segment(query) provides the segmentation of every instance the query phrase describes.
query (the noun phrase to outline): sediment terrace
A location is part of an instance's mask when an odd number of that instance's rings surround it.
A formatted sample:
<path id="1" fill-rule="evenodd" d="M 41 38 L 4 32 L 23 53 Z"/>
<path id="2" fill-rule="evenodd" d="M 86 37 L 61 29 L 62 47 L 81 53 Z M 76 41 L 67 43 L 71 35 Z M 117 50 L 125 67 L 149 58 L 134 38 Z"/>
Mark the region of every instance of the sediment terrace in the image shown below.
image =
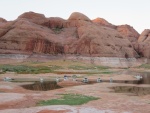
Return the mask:
<path id="1" fill-rule="evenodd" d="M 111 57 L 89 57 L 85 56 L 71 55 L 51 55 L 35 54 L 29 54 L 31 55 L 27 54 L 0 54 L 0 56 L 1 60 L 6 59 L 16 59 L 24 61 L 28 60 L 35 61 L 35 60 L 38 61 L 46 59 L 48 60 L 61 59 L 68 60 L 79 61 L 88 63 L 93 64 L 106 66 L 113 67 L 120 67 L 125 68 L 138 66 L 142 64 L 143 62 L 143 64 L 148 62 L 148 61 L 145 57 L 145 59 L 127 58 Z"/>

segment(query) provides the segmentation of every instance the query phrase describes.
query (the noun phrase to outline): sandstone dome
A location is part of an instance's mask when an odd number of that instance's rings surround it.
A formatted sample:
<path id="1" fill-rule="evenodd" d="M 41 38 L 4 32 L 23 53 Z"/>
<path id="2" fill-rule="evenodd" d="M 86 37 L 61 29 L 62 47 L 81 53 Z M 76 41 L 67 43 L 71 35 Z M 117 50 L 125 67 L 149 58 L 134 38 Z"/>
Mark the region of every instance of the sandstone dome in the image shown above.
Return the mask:
<path id="1" fill-rule="evenodd" d="M 46 17 L 42 14 L 37 13 L 33 12 L 26 12 L 24 13 L 17 18 L 25 18 L 30 19 L 34 19 L 37 18 L 35 19 L 40 18 L 44 18 Z"/>
<path id="2" fill-rule="evenodd" d="M 94 18 L 93 22 L 104 25 L 111 25 L 109 22 L 102 18 L 99 18 L 99 17 L 95 19 Z"/>
<path id="3" fill-rule="evenodd" d="M 117 26 L 117 31 L 121 33 L 123 35 L 127 37 L 133 37 L 138 38 L 139 36 L 139 34 L 132 26 L 128 25 L 119 25 L 121 26 Z"/>
<path id="4" fill-rule="evenodd" d="M 97 24 L 103 26 L 109 27 L 115 29 L 116 27 L 116 26 L 110 23 L 106 20 L 102 18 L 99 17 L 93 20 L 92 21 Z"/>
<path id="5" fill-rule="evenodd" d="M 42 14 L 33 12 L 29 11 L 31 12 L 26 12 L 19 16 L 18 19 L 18 20 L 21 19 L 27 19 L 27 20 L 39 25 L 42 25 L 48 21 L 46 17 Z"/>
<path id="6" fill-rule="evenodd" d="M 83 14 L 78 12 L 75 12 L 71 14 L 68 20 L 78 20 L 91 21 L 87 16 Z"/>

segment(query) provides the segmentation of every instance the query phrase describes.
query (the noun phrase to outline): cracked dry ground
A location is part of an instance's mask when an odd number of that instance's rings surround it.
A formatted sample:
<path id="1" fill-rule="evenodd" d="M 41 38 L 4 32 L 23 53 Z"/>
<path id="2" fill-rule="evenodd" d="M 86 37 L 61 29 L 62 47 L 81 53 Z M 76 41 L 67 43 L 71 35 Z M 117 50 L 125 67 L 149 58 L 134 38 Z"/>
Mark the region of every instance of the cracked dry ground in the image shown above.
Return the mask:
<path id="1" fill-rule="evenodd" d="M 47 91 L 33 91 L 24 89 L 18 85 L 18 83 L 5 82 L 1 81 L 0 84 L 0 113 L 150 113 L 150 94 L 144 95 L 139 95 L 139 96 L 129 93 L 116 93 L 111 89 L 109 87 L 115 86 L 119 86 L 122 84 L 110 83 L 100 83 L 85 85 L 67 87 L 59 89 Z M 58 98 L 61 96 L 58 94 L 63 94 L 65 93 L 74 93 L 79 94 L 88 95 L 96 97 L 99 97 L 100 99 L 88 102 L 88 103 L 81 105 L 76 106 L 62 105 L 39 106 L 36 106 L 36 103 L 41 100 L 53 99 L 54 98 Z M 130 86 L 133 84 L 126 84 L 124 85 Z M 70 81 L 66 81 L 67 84 Z M 144 85 L 140 86 L 143 87 Z"/>

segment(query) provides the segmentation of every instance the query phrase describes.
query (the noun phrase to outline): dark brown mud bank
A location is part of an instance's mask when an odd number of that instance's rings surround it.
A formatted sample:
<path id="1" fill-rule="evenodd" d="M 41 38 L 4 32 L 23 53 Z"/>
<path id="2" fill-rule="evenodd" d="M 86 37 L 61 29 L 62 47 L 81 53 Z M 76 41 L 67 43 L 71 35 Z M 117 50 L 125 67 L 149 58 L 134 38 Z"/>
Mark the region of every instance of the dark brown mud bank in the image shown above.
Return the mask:
<path id="1" fill-rule="evenodd" d="M 115 90 L 114 91 L 117 93 L 133 93 L 138 96 L 146 95 L 150 94 L 150 85 L 149 87 L 145 87 L 131 86 L 116 86 L 114 87 L 110 87 Z"/>

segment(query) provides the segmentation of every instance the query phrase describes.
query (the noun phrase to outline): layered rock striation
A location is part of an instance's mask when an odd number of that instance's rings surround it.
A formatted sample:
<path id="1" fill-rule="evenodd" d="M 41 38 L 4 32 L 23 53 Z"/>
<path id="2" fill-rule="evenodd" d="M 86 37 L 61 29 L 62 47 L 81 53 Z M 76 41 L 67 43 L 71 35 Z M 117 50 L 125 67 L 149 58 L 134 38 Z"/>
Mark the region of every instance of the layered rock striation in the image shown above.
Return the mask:
<path id="1" fill-rule="evenodd" d="M 131 58 L 139 56 L 132 45 L 131 40 L 129 41 L 128 37 L 133 37 L 138 38 L 138 33 L 132 28 L 128 26 L 115 26 L 111 24 L 106 21 L 100 22 L 98 23 L 103 23 L 103 25 L 98 24 L 97 20 L 92 21 L 88 17 L 83 14 L 76 12 L 72 13 L 68 19 L 66 20 L 58 17 L 54 17 L 46 18 L 44 15 L 32 12 L 28 12 L 19 16 L 16 20 L 12 21 L 5 21 L 0 19 L 0 53 L 4 50 L 8 50 L 13 52 L 16 51 L 32 53 L 56 54 L 66 54 L 77 55 L 97 57 L 114 57 Z"/>
<path id="2" fill-rule="evenodd" d="M 129 39 L 130 42 L 134 44 L 135 43 L 137 42 L 139 35 L 139 34 L 132 26 L 125 24 L 127 25 L 117 25 L 119 26 L 115 25 L 114 25 L 105 20 L 106 19 L 101 18 L 97 18 L 93 20 L 92 21 L 98 25 L 107 27 L 117 30 L 120 34 Z"/>

